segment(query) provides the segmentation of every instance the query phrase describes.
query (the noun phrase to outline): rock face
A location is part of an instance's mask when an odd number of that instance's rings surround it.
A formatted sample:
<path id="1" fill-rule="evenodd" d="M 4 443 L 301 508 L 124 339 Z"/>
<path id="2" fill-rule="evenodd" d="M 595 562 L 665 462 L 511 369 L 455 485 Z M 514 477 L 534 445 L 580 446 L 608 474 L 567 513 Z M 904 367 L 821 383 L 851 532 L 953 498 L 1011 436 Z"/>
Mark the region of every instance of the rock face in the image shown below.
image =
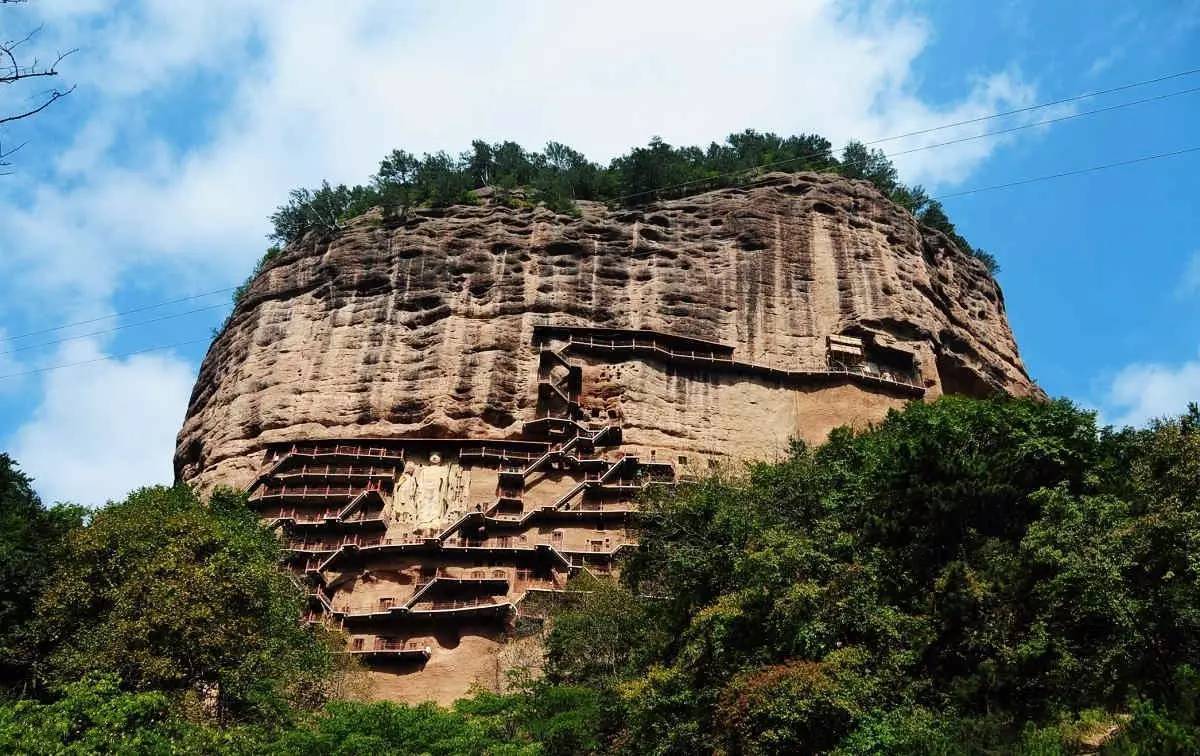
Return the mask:
<path id="1" fill-rule="evenodd" d="M 486 204 L 422 213 L 395 228 L 367 216 L 328 245 L 309 240 L 292 247 L 257 278 L 204 360 L 178 441 L 176 476 L 190 483 L 248 485 L 253 478 L 265 443 L 314 437 L 518 437 L 536 396 L 533 326 L 544 323 L 655 330 L 729 344 L 742 359 L 777 366 L 824 366 L 827 335 L 860 329 L 885 336 L 914 351 L 926 393 L 1038 393 L 1019 359 L 999 288 L 980 264 L 885 199 L 869 184 L 821 174 L 772 174 L 750 188 L 730 189 L 663 203 L 642 211 L 612 211 L 584 204 L 582 218 Z M 771 383 L 716 376 L 710 381 L 683 380 L 649 361 L 595 370 L 594 402 L 627 418 L 626 440 L 699 456 L 758 457 L 791 435 L 818 442 L 833 424 L 876 419 L 892 397 L 867 402 L 858 392 L 796 415 L 794 427 L 778 428 L 764 444 L 761 421 L 774 415 Z"/>
<path id="2" fill-rule="evenodd" d="M 909 400 L 946 393 L 1040 395 L 1022 365 L 1006 318 L 1002 293 L 982 265 L 864 183 L 824 174 L 770 174 L 753 184 L 621 212 L 583 202 L 579 218 L 489 202 L 416 213 L 401 222 L 364 215 L 330 243 L 310 237 L 289 247 L 256 278 L 206 356 L 177 442 L 176 477 L 205 489 L 221 484 L 250 488 L 266 519 L 283 528 L 298 573 L 314 587 L 314 610 L 345 625 L 378 669 L 384 697 L 450 700 L 473 682 L 498 680 L 514 613 L 532 591 L 554 590 L 579 569 L 607 570 L 636 536 L 627 503 L 640 486 L 732 460 L 777 456 L 793 437 L 819 443 L 836 425 L 870 423 Z M 483 594 L 506 611 L 478 611 Z M 426 606 L 431 587 L 451 592 Z"/>

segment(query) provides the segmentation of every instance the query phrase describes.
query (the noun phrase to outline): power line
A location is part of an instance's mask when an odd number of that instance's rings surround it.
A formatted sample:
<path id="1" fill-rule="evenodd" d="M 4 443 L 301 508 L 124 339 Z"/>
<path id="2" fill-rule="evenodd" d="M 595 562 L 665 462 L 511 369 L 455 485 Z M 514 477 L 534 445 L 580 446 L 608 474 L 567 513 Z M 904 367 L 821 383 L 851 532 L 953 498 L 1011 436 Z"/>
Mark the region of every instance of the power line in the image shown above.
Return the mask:
<path id="1" fill-rule="evenodd" d="M 1045 108 L 1200 73 L 1200 67 L 1168 75 L 1042 103 L 1013 110 L 996 113 L 941 125 L 903 134 L 873 140 L 861 143 L 866 146 L 934 132 L 1002 117 Z M 781 166 L 794 162 L 833 155 L 835 149 L 831 147 L 785 159 L 702 178 L 619 196 L 607 201 L 614 203 L 633 198 L 710 182 L 768 168 Z M 893 154 L 898 156 L 922 150 L 1010 132 L 1080 116 L 1096 114 L 1195 92 L 1200 88 L 1192 88 L 1176 92 L 1129 102 L 1072 115 L 983 134 L 916 148 Z"/>
<path id="2" fill-rule="evenodd" d="M 935 131 L 956 127 L 1059 105 L 1157 83 L 1200 73 L 1200 68 L 1196 68 L 1147 80 L 1127 84 L 1115 87 L 1051 101 L 1007 111 L 1000 112 L 947 124 L 865 142 L 867 146 L 909 137 L 921 135 Z"/>
<path id="3" fill-rule="evenodd" d="M 868 146 L 1046 108 L 1193 75 L 1200 73 L 1199 67 L 1162 76 L 1040 103 L 1032 105 L 864 142 Z M 890 158 L 978 139 L 990 137 L 1184 95 L 1200 91 L 1200 86 L 1180 91 L 1156 96 L 985 133 L 914 148 L 884 155 Z M 0 336 L 1 343 L 97 322 L 231 291 L 238 287 L 230 286 L 194 295 L 154 303 L 107 315 L 13 335 Z M 635 197 L 701 184 L 799 161 L 833 154 L 832 147 L 808 154 L 725 173 L 619 196 L 608 201 L 617 202 Z M 15 349 L 0 354 L 9 354 L 38 346 L 55 344 L 146 324 L 214 308 L 218 305 L 73 337 Z M 1085 169 L 1081 172 L 1090 172 L 1129 163 L 1117 163 L 1112 165 Z M 950 197 L 987 190 L 991 187 L 943 196 Z M 1136 162 L 1181 154 L 1181 152 L 1131 161 Z M 1074 175 L 1078 172 L 1069 172 L 1061 175 Z M 1043 180 L 1039 177 L 1029 181 Z"/>
<path id="4" fill-rule="evenodd" d="M 1111 111 L 1188 94 L 1200 92 L 1200 87 L 1194 87 L 1188 89 L 1133 101 L 1118 104 L 1083 112 L 1055 117 L 1007 128 L 913 148 L 893 153 L 884 153 L 884 157 L 890 158 L 902 156 L 925 150 L 957 144 L 983 138 L 1000 135 Z M 851 161 L 850 166 L 863 161 Z"/>
<path id="5" fill-rule="evenodd" d="M 1168 152 L 1155 154 L 1104 164 L 1039 176 L 1005 183 L 974 188 L 938 196 L 930 199 L 940 200 L 1030 184 L 1038 182 L 1088 173 L 1200 152 L 1200 145 Z M 109 355 L 83 361 L 56 365 L 15 373 L 0 375 L 0 380 L 42 373 L 110 360 L 121 359 L 146 353 L 167 350 L 198 343 L 208 343 L 210 338 L 198 338 L 168 345 L 153 347 L 115 355 Z"/>
<path id="6" fill-rule="evenodd" d="M 197 343 L 206 343 L 211 340 L 207 338 L 199 338 L 167 345 L 152 347 L 116 355 L 108 355 L 88 360 L 61 364 L 15 373 L 0 375 L 0 380 L 37 374 L 73 367 L 85 365 L 111 360 L 123 359 L 129 357 L 152 352 L 163 351 Z"/>
<path id="7" fill-rule="evenodd" d="M 10 341 L 30 336 L 53 332 L 76 326 L 89 324 L 149 310 L 168 305 L 188 301 L 234 290 L 236 285 L 219 289 L 184 297 L 146 305 L 104 316 L 78 321 L 57 326 L 19 334 L 0 337 L 0 342 Z"/>
<path id="8" fill-rule="evenodd" d="M 182 312 L 166 315 L 133 323 L 129 323 L 111 328 L 39 343 L 29 344 L 5 351 L 0 352 L 0 356 L 92 337 L 115 332 L 130 328 L 156 323 L 218 308 L 226 307 L 227 303 L 222 302 L 215 304 Z"/>
<path id="9" fill-rule="evenodd" d="M 1200 145 L 1188 148 L 1130 159 L 1106 164 L 1014 181 L 1005 183 L 970 189 L 938 196 L 930 199 L 939 200 L 1018 186 L 1053 179 L 1090 173 L 1103 170 L 1177 156 L 1190 153 L 1200 152 Z"/>

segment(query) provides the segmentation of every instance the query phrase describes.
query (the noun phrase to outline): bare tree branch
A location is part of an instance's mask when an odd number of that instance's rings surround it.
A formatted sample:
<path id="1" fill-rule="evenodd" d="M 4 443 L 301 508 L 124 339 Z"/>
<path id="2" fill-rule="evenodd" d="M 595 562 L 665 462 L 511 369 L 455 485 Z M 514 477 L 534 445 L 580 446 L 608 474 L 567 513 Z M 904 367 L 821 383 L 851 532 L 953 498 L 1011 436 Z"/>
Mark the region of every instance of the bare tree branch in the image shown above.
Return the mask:
<path id="1" fill-rule="evenodd" d="M 59 75 L 57 67 L 65 58 L 78 51 L 74 49 L 58 54 L 53 63 L 48 66 L 39 66 L 40 61 L 35 57 L 30 64 L 22 65 L 17 58 L 17 52 L 19 48 L 33 40 L 43 29 L 40 25 L 20 39 L 3 41 L 0 46 L 0 84 L 11 84 L 24 79 L 30 78 L 55 76 Z M 0 0 L 0 4 L 9 4 L 8 0 Z"/>
<path id="2" fill-rule="evenodd" d="M 42 65 L 36 55 L 29 63 L 24 63 L 20 60 L 21 48 L 33 41 L 42 30 L 40 25 L 19 39 L 0 42 L 0 85 L 12 85 L 28 79 L 55 77 L 59 75 L 58 66 L 65 58 L 74 53 L 74 49 L 58 54 L 50 65 Z M 76 89 L 73 85 L 66 89 L 54 88 L 36 96 L 41 101 L 21 111 L 9 114 L 0 113 L 0 126 L 34 116 L 47 108 L 55 102 L 72 93 Z M 8 171 L 3 170 L 12 165 L 7 159 L 23 147 L 24 143 L 7 150 L 0 143 L 0 175 L 7 175 Z M 25 2 L 25 0 L 0 0 L 0 5 L 13 5 Z"/>
<path id="3" fill-rule="evenodd" d="M 43 110 L 51 104 L 74 91 L 75 85 L 65 91 L 55 90 L 51 90 L 47 95 L 47 99 L 42 103 L 36 107 L 25 112 L 9 116 L 0 116 L 0 125 L 29 117 Z"/>
<path id="4" fill-rule="evenodd" d="M 0 176 L 12 175 L 13 171 L 7 170 L 13 164 L 6 159 L 14 154 L 27 144 L 25 141 L 13 148 L 6 150 L 0 143 Z"/>

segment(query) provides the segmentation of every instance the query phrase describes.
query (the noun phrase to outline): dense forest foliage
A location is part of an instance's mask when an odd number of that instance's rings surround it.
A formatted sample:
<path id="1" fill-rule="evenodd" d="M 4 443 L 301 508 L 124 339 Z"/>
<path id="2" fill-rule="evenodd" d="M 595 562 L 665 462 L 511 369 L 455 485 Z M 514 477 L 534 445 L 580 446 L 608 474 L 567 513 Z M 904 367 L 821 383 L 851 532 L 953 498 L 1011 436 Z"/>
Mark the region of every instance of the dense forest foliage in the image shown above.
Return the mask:
<path id="1" fill-rule="evenodd" d="M 1097 429 L 1094 416 L 1065 402 L 944 397 L 930 404 L 915 402 L 867 431 L 838 430 L 819 448 L 796 444 L 786 459 L 721 472 L 644 502 L 642 548 L 625 565 L 620 583 L 579 583 L 549 624 L 544 678 L 513 679 L 510 693 L 478 692 L 448 708 L 357 702 L 364 680 L 339 651 L 337 634 L 299 625 L 300 590 L 277 571 L 278 545 L 253 519 L 239 496 L 221 491 L 206 506 L 185 489 L 147 488 L 86 516 L 75 507 L 44 507 L 10 459 L 0 456 L 0 570 L 6 577 L 0 620 L 7 698 L 0 703 L 0 751 L 23 753 L 476 754 L 1106 753 L 1115 754 L 1200 754 L 1200 407 L 1140 430 Z"/>
<path id="2" fill-rule="evenodd" d="M 949 398 L 914 404 L 867 433 L 838 430 L 818 449 L 797 448 L 785 463 L 755 465 L 745 474 L 713 478 L 650 505 L 640 550 L 625 571 L 622 593 L 561 621 L 550 645 L 551 679 L 611 689 L 623 707 L 626 739 L 648 752 L 808 753 L 959 753 L 999 748 L 1029 753 L 1060 753 L 1123 722 L 1126 728 L 1109 750 L 1192 753 L 1199 749 L 1200 633 L 1200 409 L 1142 431 L 1098 431 L 1091 416 L 1067 403 Z M 587 652 L 596 637 L 607 637 L 611 654 Z M 587 631 L 602 622 L 605 634 Z"/>
<path id="3" fill-rule="evenodd" d="M 870 182 L 928 226 L 946 233 L 960 248 L 982 260 L 993 273 L 998 269 L 993 256 L 969 244 L 958 232 L 938 201 L 930 198 L 922 187 L 903 185 L 885 153 L 853 141 L 844 148 L 839 159 L 829 141 L 817 135 L 781 136 L 748 130 L 706 147 L 675 147 L 655 138 L 602 166 L 563 144 L 551 142 L 541 151 L 529 151 L 511 141 L 492 144 L 476 139 L 470 151 L 456 155 L 440 152 L 419 157 L 399 149 L 387 156 L 368 184 L 352 186 L 323 184 L 315 189 L 296 189 L 271 217 L 273 228 L 271 238 L 280 244 L 292 243 L 311 231 L 328 236 L 338 233 L 346 221 L 378 206 L 388 215 L 404 215 L 409 209 L 475 202 L 474 190 L 491 186 L 500 201 L 512 204 L 542 203 L 558 213 L 577 214 L 576 199 L 632 206 L 742 183 L 764 170 L 833 172 Z"/>

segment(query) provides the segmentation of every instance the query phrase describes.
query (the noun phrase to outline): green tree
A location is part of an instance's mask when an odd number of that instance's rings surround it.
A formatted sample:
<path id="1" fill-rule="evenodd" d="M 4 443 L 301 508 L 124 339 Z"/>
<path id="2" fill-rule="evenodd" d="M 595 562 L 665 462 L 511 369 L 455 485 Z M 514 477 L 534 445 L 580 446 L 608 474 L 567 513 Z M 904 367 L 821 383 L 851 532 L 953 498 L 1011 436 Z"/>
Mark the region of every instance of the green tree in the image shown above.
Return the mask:
<path id="1" fill-rule="evenodd" d="M 1033 753 L 1068 753 L 1087 737 L 1117 731 L 1129 699 L 1137 702 L 1126 740 L 1149 753 L 1163 743 L 1183 754 L 1195 708 L 1187 706 L 1188 670 L 1200 653 L 1200 578 L 1195 560 L 1200 528 L 1200 408 L 1140 431 L 1097 429 L 1093 415 L 1062 401 L 944 397 L 932 403 L 913 403 L 867 431 L 836 430 L 821 447 L 798 446 L 784 463 L 750 465 L 744 474 L 715 476 L 647 501 L 640 548 L 623 572 L 630 629 L 609 605 L 570 614 L 550 632 L 548 663 L 552 678 L 615 689 L 624 708 L 625 730 L 614 742 L 647 753 L 728 752 L 954 753 L 1001 749 Z M 581 662 L 576 656 L 595 637 L 611 638 L 625 649 L 618 665 L 603 665 L 605 645 Z M 639 611 L 639 594 L 660 597 Z"/>
<path id="2" fill-rule="evenodd" d="M 851 141 L 844 147 L 840 167 L 842 175 L 871 182 L 885 195 L 890 196 L 898 187 L 897 172 L 888 157 L 881 150 L 870 148 L 858 141 Z"/>
<path id="3" fill-rule="evenodd" d="M 891 194 L 891 199 L 917 217 L 919 218 L 931 201 L 923 187 L 919 185 L 910 187 L 900 184 L 895 187 Z"/>
<path id="4" fill-rule="evenodd" d="M 287 243 L 298 240 L 308 233 L 315 232 L 325 237 L 334 235 L 342 230 L 344 222 L 365 212 L 378 204 L 379 200 L 378 194 L 369 187 L 360 186 L 348 187 L 343 184 L 332 186 L 325 180 L 317 190 L 297 189 L 291 192 L 288 203 L 277 208 L 270 218 L 274 229 L 268 237 L 278 242 Z"/>
<path id="5" fill-rule="evenodd" d="M 373 185 L 380 198 L 380 203 L 386 214 L 402 216 L 419 200 L 415 185 L 417 171 L 421 164 L 419 159 L 404 150 L 393 150 L 380 164 L 379 170 L 372 180 Z"/>
<path id="6" fill-rule="evenodd" d="M 1134 701 L 1130 719 L 1104 747 L 1102 753 L 1113 756 L 1192 756 L 1200 752 L 1200 674 L 1191 666 L 1183 665 L 1176 669 L 1166 693 L 1156 699 L 1142 698 Z"/>
<path id="7" fill-rule="evenodd" d="M 90 676 L 83 680 L 66 684 L 56 691 L 56 699 L 48 703 L 26 700 L 0 704 L 0 752 L 17 754 L 76 754 L 83 756 L 94 754 L 125 754 L 242 753 L 261 752 L 258 733 L 239 728 L 217 728 L 201 723 L 190 722 L 182 716 L 171 697 L 159 691 L 133 693 L 121 690 L 118 679 L 110 676 Z"/>
<path id="8" fill-rule="evenodd" d="M 728 752 L 751 754 L 787 754 L 831 750 L 869 713 L 873 701 L 880 698 L 879 680 L 864 672 L 869 656 L 860 649 L 839 649 L 819 662 L 798 661 L 756 669 L 736 676 L 723 691 L 717 717 Z"/>
<path id="9" fill-rule="evenodd" d="M 705 166 L 703 152 L 698 148 L 674 148 L 655 135 L 646 147 L 635 147 L 627 154 L 613 160 L 609 169 L 614 175 L 616 187 L 625 202 L 635 205 L 641 205 L 657 200 L 665 189 L 675 191 L 674 187 L 685 182 L 699 181 L 715 175 L 715 171 Z"/>
<path id="10" fill-rule="evenodd" d="M 474 186 L 481 187 L 489 185 L 493 182 L 496 172 L 496 165 L 492 146 L 483 140 L 472 140 L 472 152 L 464 155 L 467 165 L 467 170 Z"/>
<path id="11" fill-rule="evenodd" d="M 652 619 L 655 609 L 653 602 L 647 602 L 620 585 L 604 581 L 577 580 L 572 586 L 577 592 L 565 607 L 554 613 L 554 631 L 547 640 L 546 655 L 553 681 L 584 684 L 601 689 L 632 674 L 644 670 L 668 639 L 652 635 L 659 629 Z"/>
<path id="12" fill-rule="evenodd" d="M 563 144 L 553 141 L 548 143 L 540 158 L 541 167 L 533 183 L 539 198 L 557 212 L 574 213 L 575 199 L 592 200 L 599 198 L 601 191 L 601 171 L 599 167 L 587 160 L 584 155 Z"/>
<path id="13" fill-rule="evenodd" d="M 353 754 L 403 755 L 412 754 L 501 756 L 568 755 L 597 752 L 602 748 L 605 713 L 600 693 L 586 688 L 538 685 L 522 693 L 503 695 L 480 690 L 446 708 L 429 703 L 413 706 L 400 704 L 332 702 L 312 720 L 287 731 L 265 749 L 268 753 L 318 755 Z"/>
<path id="14" fill-rule="evenodd" d="M 766 166 L 772 170 L 791 171 L 814 170 L 828 170 L 836 165 L 831 143 L 820 136 L 805 134 L 784 138 L 769 132 L 764 133 L 749 129 L 742 132 L 729 135 L 724 144 L 712 143 L 707 150 L 706 161 L 716 171 L 723 174 Z"/>
<path id="15" fill-rule="evenodd" d="M 492 146 L 492 159 L 494 166 L 494 174 L 491 183 L 510 189 L 523 186 L 530 186 L 537 172 L 537 166 L 534 161 L 541 156 L 531 156 L 518 143 L 506 141 Z"/>
<path id="16" fill-rule="evenodd" d="M 315 190 L 295 189 L 272 216 L 272 240 L 289 245 L 314 232 L 326 240 L 342 231 L 347 221 L 377 206 L 386 217 L 405 216 L 410 208 L 419 206 L 440 207 L 475 202 L 472 190 L 485 186 L 496 188 L 495 200 L 510 205 L 542 203 L 556 212 L 579 216 L 576 200 L 612 201 L 628 206 L 641 206 L 663 199 L 742 183 L 756 175 L 756 169 L 790 171 L 830 171 L 872 182 L 884 194 L 913 213 L 923 223 L 947 234 L 961 250 L 978 258 L 993 274 L 999 270 L 993 255 L 973 247 L 957 232 L 940 204 L 928 197 L 923 188 L 901 185 L 896 169 L 884 153 L 858 142 L 847 143 L 839 162 L 829 141 L 812 133 L 786 137 L 748 129 L 703 147 L 673 146 L 658 137 L 601 166 L 563 144 L 551 141 L 541 152 L 528 151 L 515 142 L 472 141 L 470 150 L 454 156 L 443 151 L 418 158 L 400 149 L 386 156 L 368 186 L 322 185 Z"/>
<path id="17" fill-rule="evenodd" d="M 0 682 L 0 692 L 15 692 L 29 684 L 30 668 L 34 661 L 29 634 L 29 620 L 38 599 L 46 588 L 53 572 L 63 559 L 66 534 L 82 523 L 84 510 L 76 505 L 60 504 L 46 508 L 32 487 L 32 482 L 7 454 L 0 453 Z"/>
<path id="18" fill-rule="evenodd" d="M 65 553 L 38 601 L 36 623 L 43 660 L 40 673 L 53 686 L 99 673 L 116 675 L 130 690 L 179 694 L 222 719 L 269 719 L 280 715 L 288 704 L 307 706 L 321 702 L 329 692 L 336 661 L 328 637 L 299 623 L 302 601 L 299 589 L 278 569 L 279 547 L 273 535 L 260 526 L 240 495 L 218 490 L 207 505 L 183 486 L 143 488 L 97 512 L 89 524 L 68 536 Z"/>
<path id="19" fill-rule="evenodd" d="M 279 740 L 267 749 L 269 753 L 319 756 L 349 754 L 372 754 L 380 756 L 406 756 L 410 754 L 429 754 L 433 756 L 456 756 L 460 754 L 536 754 L 536 749 L 528 745 L 508 744 L 484 722 L 470 718 L 456 711 L 442 708 L 430 703 L 414 706 L 386 703 L 364 704 L 345 702 L 330 703 L 311 723 L 283 733 Z"/>
<path id="20" fill-rule="evenodd" d="M 471 202 L 470 192 L 473 188 L 471 178 L 462 168 L 459 161 L 445 152 L 425 155 L 415 170 L 414 179 L 420 201 L 434 207 L 443 207 L 455 204 Z"/>

